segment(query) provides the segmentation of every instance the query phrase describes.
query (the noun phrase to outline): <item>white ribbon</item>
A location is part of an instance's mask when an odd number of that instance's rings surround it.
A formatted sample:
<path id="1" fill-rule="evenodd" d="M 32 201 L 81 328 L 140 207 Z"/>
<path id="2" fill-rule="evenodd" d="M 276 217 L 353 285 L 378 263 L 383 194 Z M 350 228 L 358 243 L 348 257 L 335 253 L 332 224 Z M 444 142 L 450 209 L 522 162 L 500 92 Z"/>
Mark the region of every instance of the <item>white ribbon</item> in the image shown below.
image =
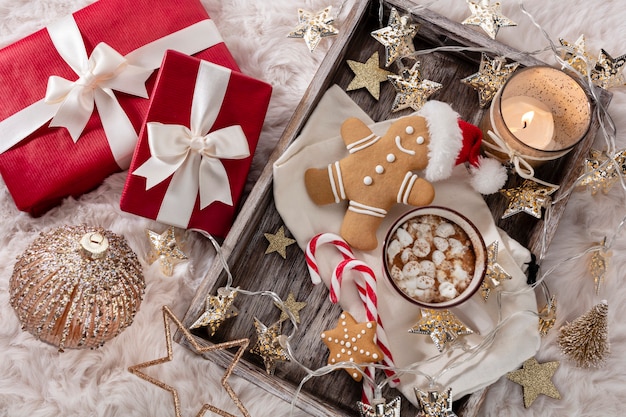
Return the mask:
<path id="1" fill-rule="evenodd" d="M 240 125 L 230 126 L 208 133 L 215 122 L 225 96 L 231 72 L 226 68 L 202 61 L 197 76 L 191 108 L 190 128 L 180 125 L 151 122 L 147 123 L 147 133 L 151 157 L 131 174 L 146 178 L 146 190 L 173 176 L 164 197 L 156 220 L 168 224 L 183 228 L 187 228 L 199 192 L 201 210 L 215 201 L 220 201 L 228 205 L 233 205 L 229 179 L 220 159 L 242 159 L 250 156 L 248 142 Z"/>
<path id="2" fill-rule="evenodd" d="M 124 56 L 105 43 L 99 43 L 88 57 L 80 31 L 72 15 L 47 27 L 50 37 L 59 54 L 78 76 L 78 80 L 72 81 L 54 75 L 49 78 L 45 97 L 1 122 L 0 154 L 20 142 L 51 119 L 50 127 L 66 127 L 75 142 L 79 139 L 96 106 L 115 161 L 123 170 L 128 167 L 137 139 L 137 133 L 117 100 L 113 90 L 141 97 L 148 98 L 145 83 L 154 70 L 160 66 L 164 54 L 167 49 L 174 49 L 187 54 L 193 54 L 223 41 L 211 19 L 201 21 L 143 46 Z"/>

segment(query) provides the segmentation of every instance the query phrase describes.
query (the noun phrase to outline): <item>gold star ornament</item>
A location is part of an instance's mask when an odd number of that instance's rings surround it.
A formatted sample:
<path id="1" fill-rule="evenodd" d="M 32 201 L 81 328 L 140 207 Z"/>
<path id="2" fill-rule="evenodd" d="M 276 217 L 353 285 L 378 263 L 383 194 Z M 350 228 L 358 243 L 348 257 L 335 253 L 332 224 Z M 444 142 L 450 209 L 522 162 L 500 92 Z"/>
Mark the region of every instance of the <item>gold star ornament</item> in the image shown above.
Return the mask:
<path id="1" fill-rule="evenodd" d="M 194 329 L 207 326 L 208 335 L 212 337 L 226 319 L 234 317 L 238 315 L 238 311 L 232 304 L 237 293 L 235 290 L 228 290 L 224 288 L 219 288 L 217 296 L 209 295 L 205 301 L 205 310 L 201 315 L 190 327 L 190 329 Z"/>
<path id="2" fill-rule="evenodd" d="M 255 317 L 254 320 L 257 336 L 257 341 L 251 350 L 251 352 L 262 357 L 263 359 L 267 374 L 271 375 L 275 372 L 276 362 L 281 361 L 288 361 L 290 360 L 284 348 L 281 343 L 282 336 L 281 331 L 281 325 L 279 321 L 268 327 Z"/>
<path id="3" fill-rule="evenodd" d="M 411 333 L 426 335 L 430 336 L 438 350 L 442 352 L 448 343 L 455 341 L 459 336 L 472 334 L 473 330 L 468 327 L 463 323 L 449 310 L 423 309 L 421 311 L 422 318 L 408 331 Z"/>
<path id="4" fill-rule="evenodd" d="M 487 247 L 487 267 L 484 280 L 481 285 L 481 294 L 484 300 L 487 301 L 491 291 L 496 289 L 501 285 L 503 281 L 512 279 L 511 274 L 510 276 L 502 266 L 497 263 L 498 249 L 498 241 L 495 241 Z"/>
<path id="5" fill-rule="evenodd" d="M 526 408 L 530 407 L 537 397 L 541 394 L 557 399 L 561 398 L 560 394 L 552 382 L 551 379 L 559 366 L 559 361 L 548 362 L 540 364 L 535 358 L 530 358 L 523 363 L 522 369 L 510 372 L 506 375 L 508 379 L 523 386 L 523 391 L 524 405 Z"/>
<path id="6" fill-rule="evenodd" d="M 501 27 L 506 27 L 517 26 L 517 24 L 508 18 L 502 15 L 500 2 L 498 2 L 491 4 L 489 0 L 482 0 L 475 2 L 467 0 L 468 5 L 472 14 L 461 23 L 464 25 L 469 25 L 478 26 L 482 29 L 493 39 L 495 39 L 498 32 Z"/>
<path id="7" fill-rule="evenodd" d="M 346 91 L 351 91 L 364 88 L 377 100 L 379 100 L 380 94 L 380 83 L 387 81 L 387 77 L 395 74 L 379 67 L 379 55 L 376 50 L 364 64 L 357 61 L 349 60 L 346 61 L 350 68 L 356 74 L 346 89 Z"/>
<path id="8" fill-rule="evenodd" d="M 300 318 L 299 311 L 303 309 L 307 304 L 306 302 L 299 302 L 295 300 L 293 293 L 289 293 L 287 298 L 282 305 L 276 302 L 273 304 L 282 311 L 279 319 L 280 323 L 291 318 L 288 312 L 290 312 L 294 318 L 296 323 L 300 324 Z"/>
<path id="9" fill-rule="evenodd" d="M 419 26 L 410 22 L 410 16 L 407 15 L 401 16 L 396 8 L 391 8 L 388 26 L 382 28 L 371 32 L 371 36 L 380 43 L 385 46 L 386 56 L 385 66 L 388 67 L 396 60 L 403 57 L 412 55 L 415 51 L 413 39 L 417 33 Z"/>
<path id="10" fill-rule="evenodd" d="M 553 294 L 548 302 L 542 309 L 538 314 L 539 322 L 539 332 L 541 336 L 546 336 L 553 327 L 556 321 L 556 309 L 557 307 L 556 298 Z"/>
<path id="11" fill-rule="evenodd" d="M 603 241 L 598 243 L 601 247 L 593 252 L 590 260 L 589 269 L 591 275 L 594 279 L 594 286 L 596 295 L 599 295 L 601 287 L 604 282 L 606 277 L 606 273 L 610 259 L 612 255 L 612 251 L 608 250 L 606 246 L 606 236 Z"/>
<path id="12" fill-rule="evenodd" d="M 541 185 L 533 180 L 525 179 L 521 186 L 513 188 L 501 190 L 499 191 L 509 200 L 508 205 L 501 218 L 504 219 L 521 212 L 526 213 L 538 219 L 542 219 L 542 208 L 547 207 L 551 200 L 550 195 L 558 190 L 558 186 L 549 186 Z"/>
<path id="13" fill-rule="evenodd" d="M 421 64 L 418 60 L 411 69 L 403 71 L 402 75 L 389 75 L 388 79 L 395 89 L 397 93 L 392 106 L 392 112 L 400 111 L 407 108 L 411 108 L 415 111 L 421 109 L 429 97 L 442 88 L 442 84 L 437 83 L 432 81 L 423 79 L 421 73 Z"/>
<path id="14" fill-rule="evenodd" d="M 622 73 L 624 66 L 626 63 L 626 55 L 619 56 L 618 58 L 614 58 L 602 48 L 598 59 L 596 62 L 594 67 L 591 71 L 590 77 L 594 84 L 604 89 L 608 89 L 612 87 L 625 86 L 625 80 Z"/>
<path id="15" fill-rule="evenodd" d="M 622 169 L 626 153 L 623 151 L 618 153 L 612 160 L 603 152 L 592 149 L 589 157 L 585 159 L 584 166 L 584 177 L 580 180 L 579 185 L 590 190 L 592 196 L 597 194 L 600 190 L 603 194 L 607 194 L 615 183 L 619 180 L 620 170 Z"/>
<path id="16" fill-rule="evenodd" d="M 592 58 L 586 51 L 584 34 L 579 37 L 574 43 L 572 43 L 562 38 L 558 39 L 561 45 L 561 59 L 564 61 L 580 74 L 584 76 L 588 75 L 588 66 L 591 65 Z"/>
<path id="17" fill-rule="evenodd" d="M 499 57 L 492 59 L 484 53 L 482 53 L 479 72 L 471 75 L 460 81 L 478 91 L 479 103 L 480 107 L 487 107 L 493 98 L 509 77 L 518 68 L 519 63 L 506 64 L 505 58 Z"/>
<path id="18" fill-rule="evenodd" d="M 296 242 L 296 240 L 286 237 L 283 226 L 281 226 L 276 234 L 264 233 L 265 238 L 269 241 L 269 245 L 266 250 L 265 254 L 276 252 L 280 254 L 283 259 L 286 259 L 286 247 L 290 246 Z"/>
<path id="19" fill-rule="evenodd" d="M 357 407 L 361 417 L 400 417 L 401 405 L 401 397 L 397 397 L 388 403 L 382 398 L 374 398 L 371 405 L 363 403 L 359 401 L 357 403 Z"/>
<path id="20" fill-rule="evenodd" d="M 176 235 L 175 227 L 170 226 L 168 229 L 161 234 L 159 234 L 151 230 L 146 229 L 146 233 L 151 246 L 151 251 L 148 257 L 149 264 L 151 264 L 158 260 L 163 274 L 167 276 L 172 276 L 174 267 L 178 263 L 189 258 L 187 256 L 181 249 L 180 246 L 181 244 Z"/>
<path id="21" fill-rule="evenodd" d="M 318 45 L 322 38 L 337 35 L 338 33 L 337 29 L 332 26 L 334 19 L 331 15 L 332 6 L 328 6 L 322 10 L 315 13 L 298 8 L 298 24 L 288 36 L 290 38 L 303 38 L 310 51 L 313 52 Z"/>
<path id="22" fill-rule="evenodd" d="M 430 390 L 426 392 L 416 387 L 414 389 L 419 405 L 420 410 L 416 417 L 456 417 L 456 415 L 452 409 L 452 404 L 451 387 L 441 392 Z"/>

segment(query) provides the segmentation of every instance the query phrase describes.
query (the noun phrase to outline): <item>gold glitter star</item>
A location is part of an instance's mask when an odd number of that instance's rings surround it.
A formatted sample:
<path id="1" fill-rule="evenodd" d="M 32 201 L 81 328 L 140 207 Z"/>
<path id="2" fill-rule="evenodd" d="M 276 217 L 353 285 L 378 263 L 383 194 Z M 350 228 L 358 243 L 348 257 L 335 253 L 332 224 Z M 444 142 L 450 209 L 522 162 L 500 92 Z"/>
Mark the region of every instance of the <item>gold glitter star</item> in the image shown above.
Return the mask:
<path id="1" fill-rule="evenodd" d="M 458 336 L 471 334 L 474 332 L 463 323 L 449 310 L 423 309 L 421 311 L 422 318 L 408 331 L 411 333 L 429 335 L 437 348 L 442 353 L 447 343 L 454 341 Z"/>
<path id="2" fill-rule="evenodd" d="M 590 77 L 594 84 L 604 89 L 608 89 L 612 87 L 616 87 L 625 85 L 625 80 L 622 73 L 624 65 L 626 62 L 626 55 L 619 56 L 618 58 L 614 58 L 603 49 L 601 51 L 594 67 L 591 71 Z"/>
<path id="3" fill-rule="evenodd" d="M 298 24 L 288 36 L 290 38 L 303 38 L 307 46 L 312 53 L 323 37 L 333 36 L 338 34 L 337 29 L 332 26 L 334 18 L 330 16 L 331 12 L 332 6 L 328 6 L 317 13 L 313 13 L 302 9 L 298 9 Z"/>
<path id="4" fill-rule="evenodd" d="M 495 241 L 487 247 L 487 261 L 488 263 L 484 279 L 481 285 L 481 294 L 486 302 L 487 301 L 491 291 L 499 287 L 503 281 L 512 279 L 512 276 L 507 273 L 502 266 L 497 263 L 498 249 L 498 241 Z"/>
<path id="5" fill-rule="evenodd" d="M 289 238 L 285 236 L 283 226 L 281 226 L 276 234 L 264 233 L 265 238 L 269 241 L 269 245 L 265 252 L 266 255 L 273 252 L 278 252 L 286 260 L 286 247 L 296 242 L 294 239 Z"/>
<path id="6" fill-rule="evenodd" d="M 267 374 L 272 375 L 275 369 L 277 361 L 288 361 L 290 360 L 285 350 L 280 343 L 281 335 L 281 322 L 275 322 L 272 326 L 268 327 L 255 317 L 254 320 L 257 336 L 257 342 L 251 350 L 251 352 L 260 356 L 263 358 Z"/>
<path id="7" fill-rule="evenodd" d="M 603 152 L 592 149 L 589 157 L 585 159 L 584 172 L 585 176 L 578 185 L 587 187 L 591 191 L 591 195 L 596 195 L 600 190 L 606 195 L 615 183 L 619 180 L 619 174 L 616 168 L 616 164 L 609 162 L 609 157 Z M 619 167 L 623 167 L 624 152 L 619 152 L 614 159 Z"/>
<path id="8" fill-rule="evenodd" d="M 499 190 L 503 195 L 509 199 L 509 203 L 507 208 L 501 218 L 504 219 L 520 212 L 524 212 L 541 220 L 542 214 L 542 208 L 547 206 L 550 200 L 549 196 L 558 190 L 558 186 L 547 186 L 541 185 L 534 181 L 526 179 L 521 186 L 509 189 Z"/>
<path id="9" fill-rule="evenodd" d="M 217 296 L 209 295 L 205 301 L 205 310 L 201 315 L 190 327 L 190 329 L 194 329 L 206 326 L 209 336 L 213 336 L 220 326 L 226 319 L 234 317 L 238 315 L 238 311 L 232 304 L 237 293 L 235 290 L 227 290 L 224 288 L 219 288 Z"/>
<path id="10" fill-rule="evenodd" d="M 481 27 L 492 39 L 495 39 L 498 32 L 501 27 L 517 26 L 517 24 L 508 18 L 502 15 L 500 2 L 497 2 L 491 5 L 489 0 L 481 0 L 478 2 L 467 0 L 468 5 L 472 14 L 461 23 L 464 25 L 472 25 Z"/>
<path id="11" fill-rule="evenodd" d="M 456 417 L 456 415 L 452 409 L 452 404 L 451 387 L 442 392 L 432 391 L 425 392 L 416 387 L 414 389 L 419 405 L 420 411 L 416 417 Z"/>
<path id="12" fill-rule="evenodd" d="M 437 91 L 442 88 L 441 84 L 428 80 L 424 80 L 421 75 L 421 64 L 418 60 L 410 70 L 405 70 L 402 75 L 392 75 L 388 76 L 389 82 L 393 85 L 397 92 L 396 96 L 392 105 L 392 113 L 401 110 L 411 107 L 414 111 L 418 111 L 424 105 L 428 98 Z"/>
<path id="13" fill-rule="evenodd" d="M 557 399 L 561 398 L 560 394 L 552 382 L 551 379 L 559 365 L 558 361 L 547 362 L 540 365 L 535 358 L 530 358 L 524 362 L 522 369 L 510 372 L 506 375 L 508 379 L 523 386 L 523 391 L 524 405 L 527 409 L 541 393 L 542 394 Z"/>
<path id="14" fill-rule="evenodd" d="M 602 247 L 594 251 L 592 254 L 589 267 L 590 274 L 594 279 L 594 286 L 596 295 L 599 295 L 601 286 L 604 283 L 609 261 L 612 255 L 612 251 L 606 249 L 606 236 L 603 241 L 596 243 Z"/>
<path id="15" fill-rule="evenodd" d="M 413 39 L 417 33 L 419 25 L 410 22 L 411 17 L 407 15 L 401 16 L 393 6 L 389 15 L 389 21 L 384 28 L 376 30 L 371 33 L 372 37 L 385 46 L 385 51 L 386 55 L 385 62 L 385 67 L 390 66 L 395 60 L 415 53 L 415 46 L 413 43 Z"/>
<path id="16" fill-rule="evenodd" d="M 368 60 L 364 63 L 351 60 L 346 61 L 356 76 L 355 76 L 346 89 L 346 91 L 350 91 L 362 88 L 366 88 L 369 93 L 377 100 L 379 100 L 380 94 L 380 83 L 387 81 L 387 75 L 393 75 L 393 73 L 379 67 L 379 57 L 378 52 L 374 52 Z"/>
<path id="17" fill-rule="evenodd" d="M 279 303 L 275 302 L 275 306 L 281 310 L 281 314 L 279 320 L 281 322 L 290 319 L 289 315 L 287 311 L 291 312 L 295 320 L 299 325 L 300 319 L 299 311 L 303 309 L 307 304 L 306 302 L 297 302 L 294 297 L 293 293 L 289 293 L 288 298 L 284 301 L 282 307 Z"/>
<path id="18" fill-rule="evenodd" d="M 461 82 L 470 86 L 478 91 L 479 101 L 480 107 L 486 107 L 513 72 L 518 68 L 519 63 L 505 64 L 506 60 L 502 57 L 498 57 L 492 60 L 484 53 L 482 53 L 481 60 L 479 68 L 479 72 L 462 79 Z"/>
<path id="19" fill-rule="evenodd" d="M 401 397 L 397 397 L 388 403 L 383 399 L 373 399 L 371 405 L 357 401 L 357 407 L 361 417 L 400 417 L 401 405 Z"/>
<path id="20" fill-rule="evenodd" d="M 580 36 L 573 44 L 561 38 L 559 40 L 563 50 L 560 57 L 565 61 L 573 68 L 582 75 L 586 76 L 588 72 L 588 63 L 591 63 L 592 59 L 590 55 L 586 51 L 584 34 Z"/>
<path id="21" fill-rule="evenodd" d="M 167 352 L 167 356 L 156 359 L 136 365 L 133 365 L 128 368 L 129 372 L 171 393 L 173 397 L 175 414 L 176 417 L 181 417 L 181 407 L 178 390 L 162 381 L 146 374 L 141 370 L 146 368 L 172 361 L 173 357 L 172 341 L 170 327 L 168 319 L 174 323 L 182 333 L 187 342 L 189 342 L 197 354 L 201 355 L 207 352 L 230 349 L 234 347 L 238 347 L 233 359 L 226 370 L 221 380 L 221 384 L 244 417 L 250 417 L 249 413 L 241 401 L 227 381 L 244 352 L 249 343 L 249 339 L 241 339 L 208 346 L 200 346 L 191 333 L 185 328 L 181 322 L 167 306 L 163 306 L 163 315 Z M 207 410 L 224 417 L 235 417 L 234 415 L 209 404 L 204 404 L 197 414 L 197 417 L 203 416 Z"/>
<path id="22" fill-rule="evenodd" d="M 167 276 L 172 276 L 174 267 L 174 265 L 188 258 L 183 251 L 179 248 L 180 243 L 175 233 L 175 228 L 171 226 L 165 231 L 161 235 L 153 231 L 146 229 L 146 233 L 152 249 L 149 255 L 149 263 L 151 264 L 158 260 L 160 264 L 161 271 Z"/>
<path id="23" fill-rule="evenodd" d="M 553 294 L 548 302 L 542 309 L 538 314 L 539 320 L 539 332 L 541 336 L 546 336 L 551 329 L 554 325 L 556 320 L 556 298 Z"/>

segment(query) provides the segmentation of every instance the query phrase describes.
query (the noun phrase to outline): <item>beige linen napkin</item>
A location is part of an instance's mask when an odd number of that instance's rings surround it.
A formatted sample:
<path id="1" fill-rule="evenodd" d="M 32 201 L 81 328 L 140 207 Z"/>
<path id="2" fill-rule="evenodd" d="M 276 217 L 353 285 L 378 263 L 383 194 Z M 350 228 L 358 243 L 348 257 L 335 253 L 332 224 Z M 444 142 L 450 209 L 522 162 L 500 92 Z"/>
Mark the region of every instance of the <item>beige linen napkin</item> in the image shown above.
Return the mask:
<path id="1" fill-rule="evenodd" d="M 370 265 L 377 275 L 378 299 L 378 311 L 385 328 L 396 366 L 401 369 L 415 363 L 418 371 L 437 378 L 436 382 L 443 387 L 452 387 L 452 396 L 456 399 L 493 383 L 507 372 L 517 368 L 522 362 L 535 354 L 539 346 L 537 307 L 534 292 L 526 287 L 526 278 L 520 266 L 529 261 L 530 253 L 496 227 L 490 212 L 481 195 L 474 191 L 466 181 L 469 176 L 465 167 L 458 166 L 450 178 L 435 184 L 436 196 L 433 205 L 448 207 L 460 212 L 472 221 L 481 233 L 486 245 L 499 241 L 498 263 L 513 277 L 502 285 L 505 291 L 521 291 L 514 295 L 503 295 L 500 313 L 494 291 L 486 303 L 478 292 L 467 302 L 451 310 L 477 333 L 461 337 L 472 347 L 482 344 L 473 355 L 456 350 L 450 354 L 441 355 L 428 335 L 411 334 L 407 332 L 421 317 L 420 309 L 397 294 L 382 272 L 382 245 L 386 232 L 394 221 L 413 207 L 398 205 L 390 210 L 378 231 L 379 248 L 370 252 L 355 251 L 356 257 Z M 297 139 L 274 164 L 274 196 L 276 209 L 302 249 L 316 234 L 329 232 L 338 234 L 347 203 L 317 206 L 309 198 L 304 185 L 304 171 L 312 167 L 323 167 L 348 155 L 339 133 L 340 125 L 349 117 L 359 117 L 377 134 L 382 135 L 392 121 L 374 123 L 337 85 L 327 91 Z M 365 311 L 355 287 L 348 282 L 342 288 L 340 305 L 358 320 L 365 321 Z M 332 270 L 342 259 L 339 253 L 331 247 L 323 247 L 316 253 L 323 282 L 328 286 Z M 428 389 L 428 379 L 413 371 L 402 376 L 399 389 L 410 402 L 417 403 L 413 388 Z M 489 334 L 495 335 L 491 343 L 487 343 Z"/>

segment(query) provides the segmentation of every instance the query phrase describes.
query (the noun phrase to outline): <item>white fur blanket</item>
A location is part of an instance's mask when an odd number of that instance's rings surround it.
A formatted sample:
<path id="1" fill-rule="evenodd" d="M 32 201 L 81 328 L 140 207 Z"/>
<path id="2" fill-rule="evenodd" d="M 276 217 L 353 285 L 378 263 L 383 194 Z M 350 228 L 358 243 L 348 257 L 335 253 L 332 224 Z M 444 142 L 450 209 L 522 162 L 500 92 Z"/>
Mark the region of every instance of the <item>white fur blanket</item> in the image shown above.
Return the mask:
<path id="1" fill-rule="evenodd" d="M 185 313 L 204 272 L 213 258 L 209 243 L 197 236 L 190 239 L 190 261 L 177 268 L 173 277 L 162 276 L 157 265 L 148 265 L 146 259 L 149 248 L 144 233 L 145 228 L 164 230 L 154 222 L 121 212 L 118 204 L 126 173 L 112 175 L 101 187 L 77 200 L 70 199 L 36 220 L 16 210 L 3 182 L 0 186 L 0 378 L 0 416 L 20 417 L 79 416 L 173 416 L 171 395 L 127 372 L 128 366 L 163 356 L 165 349 L 161 306 L 167 303 L 180 318 Z M 131 328 L 98 350 L 59 352 L 22 331 L 9 302 L 8 287 L 15 259 L 41 231 L 63 224 L 97 224 L 125 236 L 143 263 L 147 286 L 145 298 Z M 540 396 L 528 410 L 523 407 L 521 387 L 503 378 L 490 388 L 480 414 L 486 416 L 621 416 L 626 395 L 626 326 L 622 319 L 626 314 L 622 299 L 626 294 L 620 283 L 626 264 L 626 240 L 621 232 L 614 241 L 607 278 L 599 297 L 594 295 L 592 279 L 587 270 L 588 256 L 560 266 L 547 280 L 558 301 L 557 327 L 580 316 L 603 298 L 609 301 L 609 334 L 612 352 L 604 368 L 588 370 L 577 368 L 559 352 L 556 329 L 543 339 L 537 358 L 540 362 L 558 360 L 562 363 L 552 379 L 561 394 L 561 400 Z M 297 7 L 318 11 L 330 3 L 337 10 L 341 0 L 202 0 L 244 73 L 271 83 L 275 89 L 249 182 L 254 182 L 333 39 L 324 39 L 314 53 L 310 53 L 301 40 L 285 38 L 297 22 Z M 525 7 L 558 43 L 559 36 L 573 42 L 584 33 L 588 51 L 595 55 L 603 48 L 615 57 L 626 52 L 623 35 L 626 30 L 626 12 L 620 2 L 526 0 Z M 616 185 L 608 195 L 581 192 L 573 194 L 544 264 L 546 269 L 612 235 L 624 214 L 624 192 Z M 224 370 L 174 345 L 175 366 L 163 365 L 156 375 L 163 380 L 175 381 L 181 397 L 183 415 L 194 415 L 203 400 L 234 413 L 238 412 L 218 382 Z M 86 5 L 91 0 L 0 0 L 0 46 L 6 45 Z M 497 39 L 520 50 L 531 51 L 547 46 L 544 37 L 517 7 L 517 0 L 504 0 L 503 13 L 519 24 L 514 28 L 502 28 Z M 234 376 L 230 382 L 253 417 L 289 415 L 289 405 Z M 617 149 L 626 147 L 626 89 L 617 87 L 609 110 L 617 127 Z M 464 0 L 433 0 L 429 7 L 457 23 L 470 15 Z M 341 15 L 334 25 L 342 31 Z"/>

